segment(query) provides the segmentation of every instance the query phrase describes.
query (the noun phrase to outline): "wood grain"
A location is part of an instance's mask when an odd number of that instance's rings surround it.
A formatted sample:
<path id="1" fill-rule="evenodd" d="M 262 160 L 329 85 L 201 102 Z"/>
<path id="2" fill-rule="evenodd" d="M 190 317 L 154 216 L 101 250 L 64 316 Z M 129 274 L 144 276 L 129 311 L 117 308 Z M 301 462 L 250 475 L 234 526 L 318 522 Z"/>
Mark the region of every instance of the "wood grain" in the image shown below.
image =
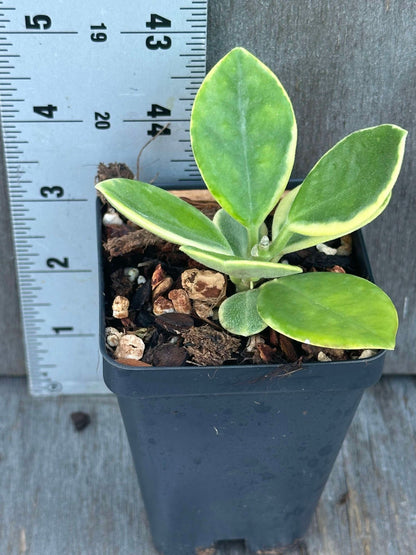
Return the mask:
<path id="1" fill-rule="evenodd" d="M 12 555 L 157 555 L 152 544 L 127 442 L 116 401 L 112 396 L 79 396 L 41 400 L 27 396 L 25 379 L 2 377 L 0 381 L 0 527 L 0 554 Z M 330 477 L 307 535 L 299 545 L 285 551 L 285 555 L 401 555 L 414 553 L 416 542 L 416 474 L 415 469 L 416 447 L 416 383 L 412 377 L 385 377 L 382 382 L 365 394 Z M 90 414 L 92 423 L 80 433 L 75 431 L 70 418 L 71 412 L 81 410 Z M 220 546 L 208 555 L 249 555 L 240 541 Z"/>
<path id="2" fill-rule="evenodd" d="M 258 56 L 276 72 L 292 98 L 298 121 L 299 139 L 294 177 L 303 177 L 323 153 L 337 141 L 355 129 L 387 122 L 399 124 L 409 130 L 410 136 L 403 169 L 390 205 L 384 214 L 365 230 L 370 255 L 377 281 L 392 297 L 398 309 L 401 321 L 397 350 L 387 358 L 386 373 L 414 373 L 413 355 L 416 337 L 416 259 L 414 252 L 416 189 L 413 185 L 416 161 L 416 144 L 412 136 L 416 128 L 414 85 L 416 81 L 416 34 L 414 30 L 415 5 L 413 0 L 376 0 L 370 3 L 359 0 L 299 0 L 295 2 L 277 2 L 273 0 L 209 0 L 208 63 L 209 68 L 231 48 L 237 45 L 245 46 Z M 23 363 L 13 255 L 10 250 L 11 238 L 4 175 L 0 187 L 0 208 L 5 216 L 0 221 L 1 284 L 0 295 L 1 330 L 4 348 L 0 373 L 22 373 Z"/>
<path id="3" fill-rule="evenodd" d="M 25 371 L 24 348 L 16 277 L 15 256 L 11 228 L 7 183 L 3 157 L 3 143 L 0 133 L 0 212 L 2 216 L 0 220 L 0 318 L 0 336 L 2 340 L 0 375 L 23 375 Z"/>

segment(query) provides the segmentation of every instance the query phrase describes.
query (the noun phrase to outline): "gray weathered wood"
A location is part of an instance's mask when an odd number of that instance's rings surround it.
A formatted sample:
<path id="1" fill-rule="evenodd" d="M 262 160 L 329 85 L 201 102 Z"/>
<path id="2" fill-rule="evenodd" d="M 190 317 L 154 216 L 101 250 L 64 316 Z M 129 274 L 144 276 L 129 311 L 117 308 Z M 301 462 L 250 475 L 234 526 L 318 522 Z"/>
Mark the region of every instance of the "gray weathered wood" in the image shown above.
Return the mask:
<path id="1" fill-rule="evenodd" d="M 416 341 L 416 261 L 412 249 L 416 226 L 413 213 L 416 205 L 416 189 L 413 185 L 416 160 L 414 134 L 416 113 L 414 92 L 416 59 L 416 34 L 414 30 L 415 6 L 413 0 L 363 2 L 359 0 L 299 0 L 295 2 L 277 2 L 273 0 L 209 0 L 208 61 L 209 67 L 231 48 L 237 45 L 246 46 L 276 71 L 293 100 L 299 127 L 298 159 L 295 168 L 296 177 L 305 175 L 320 155 L 347 133 L 359 128 L 386 122 L 400 124 L 411 132 L 405 163 L 392 201 L 385 214 L 369 226 L 365 233 L 377 281 L 392 297 L 399 311 L 401 322 L 397 351 L 388 357 L 386 371 L 393 373 L 414 373 L 412 355 Z M 0 373 L 22 372 L 21 340 L 18 336 L 17 307 L 14 285 L 14 266 L 10 248 L 10 232 L 7 218 L 1 218 L 0 242 L 2 259 L 0 278 L 7 287 L 0 288 L 0 311 L 3 316 L 1 327 L 4 349 Z M 7 211 L 3 180 L 0 195 L 0 207 L 4 215 Z"/>
<path id="2" fill-rule="evenodd" d="M 7 555 L 146 555 L 157 555 L 152 545 L 126 439 L 115 399 L 110 396 L 100 397 L 82 396 L 43 400 L 28 397 L 24 378 L 0 378 L 0 553 Z M 365 554 L 407 555 L 413 553 L 416 542 L 416 474 L 415 470 L 416 404 L 416 384 L 411 377 L 385 377 L 380 384 L 366 393 L 337 460 L 308 533 L 299 547 L 288 550 L 286 554 L 352 555 Z M 81 432 L 74 432 L 69 413 L 82 409 L 91 415 L 91 425 Z M 249 555 L 239 544 L 217 550 L 209 555 Z"/>
<path id="3" fill-rule="evenodd" d="M 11 229 L 5 169 L 1 159 L 3 149 L 2 140 L 0 135 L 0 212 L 2 216 L 0 220 L 0 304 L 0 336 L 2 340 L 2 361 L 0 365 L 0 375 L 21 375 L 25 373 L 24 350 L 17 288 L 14 250 Z"/>

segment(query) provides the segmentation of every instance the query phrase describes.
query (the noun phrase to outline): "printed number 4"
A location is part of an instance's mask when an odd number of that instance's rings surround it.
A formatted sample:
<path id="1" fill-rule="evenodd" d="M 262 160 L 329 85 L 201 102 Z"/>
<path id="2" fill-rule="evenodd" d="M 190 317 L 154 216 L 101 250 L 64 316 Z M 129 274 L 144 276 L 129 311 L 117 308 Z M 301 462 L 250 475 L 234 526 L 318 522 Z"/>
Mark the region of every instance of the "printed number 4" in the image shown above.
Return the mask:
<path id="1" fill-rule="evenodd" d="M 51 104 L 47 104 L 49 105 L 41 106 L 35 106 L 33 107 L 33 111 L 39 115 L 49 119 L 53 119 L 54 117 L 54 112 L 56 112 L 58 107 Z"/>

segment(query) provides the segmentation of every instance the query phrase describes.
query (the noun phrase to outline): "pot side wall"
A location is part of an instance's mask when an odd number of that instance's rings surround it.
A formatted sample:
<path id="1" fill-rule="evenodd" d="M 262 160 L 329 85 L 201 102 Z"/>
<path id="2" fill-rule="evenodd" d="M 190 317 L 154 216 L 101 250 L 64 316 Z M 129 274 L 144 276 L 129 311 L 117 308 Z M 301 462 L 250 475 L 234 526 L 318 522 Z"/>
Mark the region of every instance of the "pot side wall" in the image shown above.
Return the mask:
<path id="1" fill-rule="evenodd" d="M 138 400 L 133 397 L 118 397 L 156 548 L 166 555 L 191 554 L 198 547 L 208 547 L 218 540 L 241 539 L 253 550 L 290 544 L 304 535 L 361 397 L 363 389 L 355 389 L 348 391 L 283 391 L 167 397 Z"/>

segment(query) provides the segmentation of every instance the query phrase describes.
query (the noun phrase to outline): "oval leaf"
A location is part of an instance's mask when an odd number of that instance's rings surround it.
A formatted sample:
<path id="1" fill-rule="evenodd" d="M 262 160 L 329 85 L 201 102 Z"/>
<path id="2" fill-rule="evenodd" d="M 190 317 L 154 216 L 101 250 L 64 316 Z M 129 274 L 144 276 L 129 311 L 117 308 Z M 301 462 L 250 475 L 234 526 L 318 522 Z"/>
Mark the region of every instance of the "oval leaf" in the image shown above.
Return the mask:
<path id="1" fill-rule="evenodd" d="M 222 326 L 228 331 L 235 334 L 247 337 L 260 332 L 267 327 L 265 323 L 260 317 L 257 310 L 257 302 L 260 289 L 253 289 L 237 293 L 226 299 L 221 305 L 219 309 L 219 319 Z"/>
<path id="2" fill-rule="evenodd" d="M 190 245 L 220 253 L 232 253 L 231 247 L 216 226 L 207 217 L 194 207 L 164 190 L 152 185 L 137 181 L 120 178 L 107 180 L 99 183 L 96 187 L 114 208 L 131 221 L 168 241 L 182 245 Z"/>
<path id="3" fill-rule="evenodd" d="M 320 237 L 314 236 L 305 236 L 294 233 L 290 238 L 286 245 L 280 253 L 280 257 L 286 254 L 294 252 L 298 250 L 304 249 L 321 243 L 325 243 L 331 240 L 338 238 L 339 234 L 331 236 Z M 370 217 L 368 221 L 364 221 L 360 227 L 364 226 L 371 221 L 381 213 L 386 207 L 391 199 L 392 193 L 390 192 L 384 202 L 374 214 Z"/>
<path id="4" fill-rule="evenodd" d="M 214 223 L 225 237 L 230 245 L 234 254 L 238 256 L 245 257 L 249 255 L 249 243 L 247 229 L 241 224 L 233 218 L 224 210 L 220 209 L 216 213 L 213 220 Z"/>
<path id="5" fill-rule="evenodd" d="M 194 155 L 206 185 L 223 208 L 235 219 L 248 228 L 259 226 L 277 202 L 288 181 L 294 160 L 297 133 L 294 113 L 289 97 L 275 75 L 255 57 L 243 48 L 235 48 L 214 66 L 205 79 L 195 98 L 191 119 L 191 138 Z"/>
<path id="6" fill-rule="evenodd" d="M 394 349 L 398 321 L 397 314 L 392 302 L 386 294 L 371 282 L 352 275 L 320 272 L 288 277 L 272 281 L 261 286 L 258 301 L 258 312 L 268 325 L 282 334 L 299 341 L 325 347 L 349 349 L 362 349 L 369 348 Z"/>
<path id="7" fill-rule="evenodd" d="M 297 274 L 303 271 L 300 267 L 287 264 L 275 263 L 257 260 L 250 260 L 242 259 L 237 257 L 202 251 L 193 247 L 181 247 L 180 250 L 196 261 L 205 265 L 215 270 L 231 276 L 235 278 L 256 281 L 260 279 L 268 279 Z"/>
<path id="8" fill-rule="evenodd" d="M 381 125 L 376 127 L 361 130 L 351 134 L 338 143 L 322 157 L 304 180 L 288 214 L 288 225 L 290 230 L 303 235 L 327 236 L 339 236 L 350 232 L 369 222 L 378 214 L 378 210 L 390 192 L 398 176 L 403 158 L 405 140 L 407 132 L 399 127 L 392 125 Z"/>

